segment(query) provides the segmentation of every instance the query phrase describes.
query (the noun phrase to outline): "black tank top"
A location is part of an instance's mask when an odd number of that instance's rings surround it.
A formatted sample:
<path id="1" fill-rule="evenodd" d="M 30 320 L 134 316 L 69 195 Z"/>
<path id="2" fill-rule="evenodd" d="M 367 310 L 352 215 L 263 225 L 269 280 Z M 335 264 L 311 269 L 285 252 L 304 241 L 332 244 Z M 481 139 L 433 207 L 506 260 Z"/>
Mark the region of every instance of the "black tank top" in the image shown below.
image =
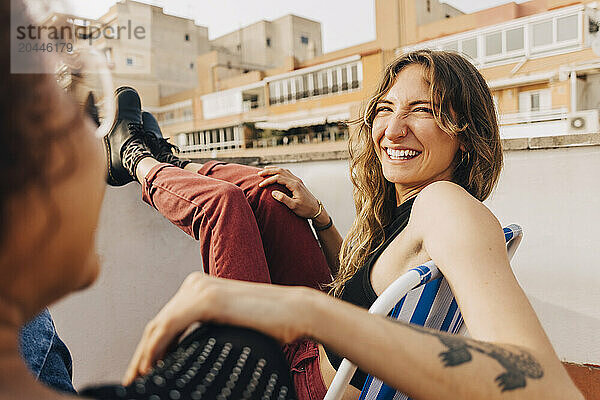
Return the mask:
<path id="1" fill-rule="evenodd" d="M 388 225 L 384 227 L 384 241 L 382 246 L 368 258 L 366 264 L 351 278 L 345 283 L 341 299 L 363 308 L 369 309 L 377 297 L 370 280 L 370 273 L 375 262 L 392 241 L 401 233 L 408 223 L 415 197 L 406 201 L 396 208 L 392 222 Z M 360 369 L 355 372 L 350 384 L 360 390 L 362 389 L 368 375 Z M 332 351 L 324 347 L 328 358 L 334 368 L 337 370 L 341 364 L 342 358 Z"/>

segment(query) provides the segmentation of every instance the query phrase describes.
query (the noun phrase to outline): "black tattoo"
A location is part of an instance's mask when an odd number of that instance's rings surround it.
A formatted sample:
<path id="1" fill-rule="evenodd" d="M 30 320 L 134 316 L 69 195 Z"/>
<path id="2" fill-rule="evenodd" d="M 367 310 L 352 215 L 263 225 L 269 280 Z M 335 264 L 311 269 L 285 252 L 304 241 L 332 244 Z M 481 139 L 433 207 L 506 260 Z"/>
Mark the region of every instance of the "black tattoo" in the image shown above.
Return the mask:
<path id="1" fill-rule="evenodd" d="M 444 366 L 449 367 L 461 365 L 472 360 L 472 355 L 469 350 L 478 352 L 494 359 L 507 371 L 497 376 L 495 380 L 498 384 L 502 392 L 526 387 L 526 378 L 534 379 L 538 379 L 542 378 L 544 374 L 541 366 L 537 360 L 529 353 L 523 350 L 511 351 L 493 344 L 471 340 L 463 337 L 453 335 L 449 335 L 425 329 L 419 326 L 411 325 L 406 325 L 411 328 L 438 338 L 442 344 L 449 349 L 439 354 Z"/>

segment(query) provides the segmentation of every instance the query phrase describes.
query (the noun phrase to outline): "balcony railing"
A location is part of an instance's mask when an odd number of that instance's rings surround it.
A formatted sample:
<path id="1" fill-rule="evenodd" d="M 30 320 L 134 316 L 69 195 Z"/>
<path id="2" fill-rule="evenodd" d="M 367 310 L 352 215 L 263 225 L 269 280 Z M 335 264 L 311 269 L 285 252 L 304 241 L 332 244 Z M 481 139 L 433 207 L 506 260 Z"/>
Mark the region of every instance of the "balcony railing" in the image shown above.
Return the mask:
<path id="1" fill-rule="evenodd" d="M 200 144 L 180 146 L 180 150 L 182 153 L 199 152 L 206 152 L 220 150 L 234 149 L 243 147 L 243 141 L 237 140 L 230 140 L 232 141 L 217 142 L 204 144 Z"/>
<path id="2" fill-rule="evenodd" d="M 528 123 L 552 121 L 566 120 L 568 112 L 566 108 L 555 109 L 525 112 L 506 114 L 500 115 L 500 125 L 508 125 Z"/>
<path id="3" fill-rule="evenodd" d="M 329 132 L 301 134 L 295 135 L 290 135 L 275 137 L 255 139 L 252 142 L 252 148 L 259 148 L 283 146 L 303 144 L 315 144 L 327 142 L 339 142 L 348 140 L 348 133 L 347 128 L 343 130 L 330 130 Z"/>

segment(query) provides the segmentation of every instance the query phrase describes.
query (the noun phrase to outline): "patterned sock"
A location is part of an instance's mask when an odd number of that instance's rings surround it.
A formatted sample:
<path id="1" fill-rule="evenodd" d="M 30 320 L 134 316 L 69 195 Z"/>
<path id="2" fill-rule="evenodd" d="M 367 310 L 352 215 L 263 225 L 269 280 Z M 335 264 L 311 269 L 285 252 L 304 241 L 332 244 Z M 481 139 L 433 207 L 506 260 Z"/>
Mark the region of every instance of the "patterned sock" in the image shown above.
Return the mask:
<path id="1" fill-rule="evenodd" d="M 142 159 L 148 157 L 154 157 L 145 141 L 141 136 L 134 136 L 124 145 L 124 149 L 121 157 L 123 166 L 137 182 L 136 170 L 137 166 Z"/>

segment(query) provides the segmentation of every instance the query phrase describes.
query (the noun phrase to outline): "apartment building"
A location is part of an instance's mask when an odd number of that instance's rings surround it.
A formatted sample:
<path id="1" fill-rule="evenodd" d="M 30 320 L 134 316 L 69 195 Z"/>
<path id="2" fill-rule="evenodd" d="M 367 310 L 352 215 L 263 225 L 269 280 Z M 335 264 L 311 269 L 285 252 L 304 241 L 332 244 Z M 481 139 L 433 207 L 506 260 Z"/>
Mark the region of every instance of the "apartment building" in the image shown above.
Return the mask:
<path id="1" fill-rule="evenodd" d="M 422 48 L 431 48 L 458 51 L 470 58 L 484 76 L 492 90 L 500 117 L 502 138 L 534 137 L 596 132 L 600 131 L 598 111 L 600 107 L 600 54 L 593 51 L 592 46 L 600 40 L 598 36 L 598 10 L 600 3 L 593 1 L 555 1 L 534 0 L 520 4 L 510 3 L 472 14 L 459 16 L 419 27 L 414 35 L 396 49 L 396 54 Z"/>
<path id="2" fill-rule="evenodd" d="M 321 26 L 319 22 L 293 15 L 286 15 L 272 21 L 263 20 L 211 40 L 212 49 L 235 57 L 233 62 L 243 70 L 267 70 L 281 67 L 284 63 L 286 57 L 292 56 L 300 62 L 320 56 L 322 52 Z"/>
<path id="3" fill-rule="evenodd" d="M 115 86 L 128 85 L 136 87 L 141 94 L 145 105 L 152 107 L 160 105 L 160 99 L 196 86 L 198 76 L 196 62 L 197 56 L 209 52 L 208 28 L 196 25 L 192 19 L 166 14 L 162 8 L 130 0 L 124 0 L 113 5 L 108 12 L 91 23 L 103 27 L 112 27 L 112 32 L 118 32 L 119 27 L 127 28 L 119 36 L 109 38 L 104 36 L 93 41 L 93 46 L 104 53 L 111 69 Z M 136 29 L 144 34 L 132 36 L 130 31 Z"/>
<path id="4" fill-rule="evenodd" d="M 53 14 L 73 25 L 93 29 L 102 29 L 105 34 L 94 37 L 90 44 L 106 56 L 115 86 L 126 85 L 135 86 L 142 96 L 146 108 L 160 114 L 166 120 L 192 120 L 193 112 L 189 101 L 173 103 L 173 99 L 181 98 L 183 93 L 195 88 L 203 93 L 222 89 L 221 81 L 251 72 L 271 70 L 284 67 L 289 58 L 301 61 L 322 55 L 321 27 L 319 22 L 292 15 L 287 15 L 272 21 L 260 21 L 210 41 L 207 27 L 197 25 L 192 18 L 177 16 L 165 13 L 163 8 L 132 0 L 121 0 L 113 5 L 106 13 L 94 20 L 63 14 Z M 185 124 L 178 128 L 186 128 Z"/>
<path id="5" fill-rule="evenodd" d="M 375 0 L 377 39 L 373 41 L 301 61 L 293 57 L 287 57 L 283 67 L 263 70 L 247 70 L 226 76 L 205 72 L 198 80 L 211 81 L 194 90 L 182 94 L 165 107 L 186 104 L 188 114 L 194 113 L 186 127 L 171 122 L 181 118 L 182 108 L 170 110 L 172 119 L 161 117 L 161 124 L 185 152 L 226 152 L 232 155 L 262 153 L 274 147 L 290 152 L 292 144 L 313 144 L 303 148 L 313 151 L 318 144 L 343 142 L 348 134 L 347 122 L 358 117 L 361 105 L 370 95 L 385 64 L 398 55 L 415 49 L 428 48 L 458 51 L 470 58 L 488 81 L 500 115 L 502 138 L 511 138 L 565 135 L 600 131 L 598 112 L 600 105 L 600 56 L 593 51 L 593 45 L 598 42 L 599 1 L 533 0 L 518 4 L 514 2 L 468 14 L 437 1 L 399 0 Z"/>

